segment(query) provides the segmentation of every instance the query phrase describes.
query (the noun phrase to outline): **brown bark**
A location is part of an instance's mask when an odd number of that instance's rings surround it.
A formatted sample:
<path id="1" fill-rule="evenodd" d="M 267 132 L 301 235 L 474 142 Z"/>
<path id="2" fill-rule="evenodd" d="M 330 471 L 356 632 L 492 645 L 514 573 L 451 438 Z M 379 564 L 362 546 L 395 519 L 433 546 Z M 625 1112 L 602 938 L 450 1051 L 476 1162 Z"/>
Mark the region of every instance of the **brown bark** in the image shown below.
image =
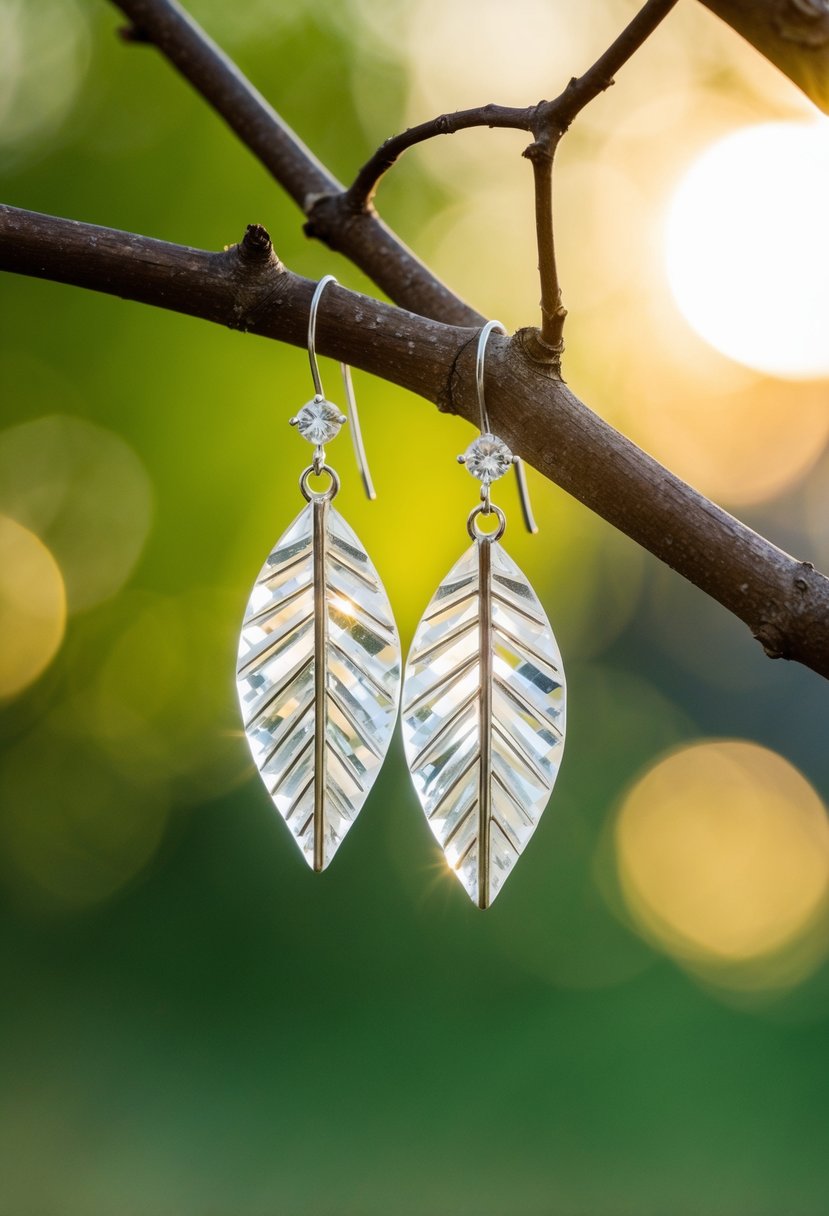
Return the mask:
<path id="1" fill-rule="evenodd" d="M 226 57 L 173 0 L 113 0 L 133 23 L 125 33 L 131 40 L 154 43 L 222 117 L 310 218 L 306 230 L 348 256 L 402 309 L 332 286 L 318 324 L 318 350 L 389 380 L 475 423 L 474 346 L 482 317 L 454 295 L 381 223 L 368 204 L 379 176 L 405 148 L 421 139 L 470 125 L 517 126 L 535 136 L 529 152 L 535 168 L 544 331 L 523 330 L 511 340 L 493 337 L 487 355 L 487 399 L 495 428 L 516 453 L 744 620 L 771 656 L 792 658 L 829 677 L 829 580 L 783 552 L 693 490 L 600 419 L 572 394 L 557 374 L 563 309 L 555 270 L 549 169 L 558 139 L 581 108 L 612 82 L 612 77 L 670 9 L 676 0 L 649 0 L 606 53 L 556 99 L 521 111 L 494 106 L 437 119 L 383 147 L 346 192 Z M 0 268 L 164 307 L 302 347 L 313 286 L 281 266 L 264 229 L 253 225 L 239 244 L 217 254 L 0 205 Z M 825 0 L 797 0 L 798 5 L 823 4 Z"/>
<path id="2" fill-rule="evenodd" d="M 829 113 L 829 0 L 701 0 L 707 7 L 739 33 L 801 88 L 825 113 Z"/>
<path id="3" fill-rule="evenodd" d="M 829 579 L 783 552 L 691 488 L 596 416 L 543 364 L 528 355 L 528 330 L 509 339 L 493 335 L 488 348 L 487 402 L 494 428 L 510 447 L 540 471 L 701 588 L 746 623 L 771 656 L 794 659 L 829 678 Z M 0 206 L 0 267 L 149 303 L 299 346 L 305 345 L 308 310 L 314 285 L 282 267 L 261 228 L 254 226 L 239 245 L 217 254 Z M 318 323 L 317 344 L 320 353 L 341 359 L 412 391 L 474 423 L 479 418 L 474 379 L 476 327 L 455 328 L 332 285 Z"/>

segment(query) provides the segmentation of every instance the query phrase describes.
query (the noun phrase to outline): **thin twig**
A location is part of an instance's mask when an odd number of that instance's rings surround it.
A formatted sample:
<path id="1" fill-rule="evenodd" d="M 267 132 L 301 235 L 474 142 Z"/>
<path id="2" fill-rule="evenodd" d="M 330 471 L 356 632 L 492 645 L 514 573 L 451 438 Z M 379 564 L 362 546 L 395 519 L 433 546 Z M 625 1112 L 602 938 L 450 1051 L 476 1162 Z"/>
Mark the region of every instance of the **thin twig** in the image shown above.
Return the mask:
<path id="1" fill-rule="evenodd" d="M 152 43 L 215 110 L 310 219 L 305 230 L 345 256 L 366 273 L 391 299 L 415 311 L 450 323 L 472 325 L 482 323 L 483 318 L 448 289 L 377 217 L 366 214 L 356 217 L 347 213 L 344 186 L 324 167 L 243 74 L 175 0 L 111 0 L 132 22 L 127 39 Z"/>
<path id="2" fill-rule="evenodd" d="M 352 215 L 373 214 L 373 197 L 383 176 L 408 149 L 433 138 L 471 128 L 496 127 L 531 131 L 534 141 L 523 151 L 534 167 L 535 209 L 539 275 L 541 288 L 541 342 L 535 345 L 536 354 L 545 353 L 553 369 L 560 366 L 566 310 L 563 305 L 555 255 L 552 201 L 552 176 L 555 154 L 561 138 L 583 107 L 614 83 L 614 75 L 628 61 L 672 9 L 678 0 L 648 0 L 619 36 L 582 76 L 573 79 L 555 99 L 522 109 L 491 104 L 435 117 L 385 141 L 361 168 L 344 196 L 345 209 Z"/>
<path id="3" fill-rule="evenodd" d="M 382 177 L 408 149 L 436 137 L 474 128 L 509 128 L 531 132 L 536 142 L 547 143 L 555 132 L 560 137 L 587 104 L 614 83 L 614 75 L 654 31 L 678 0 L 649 0 L 611 45 L 581 77 L 571 79 L 564 91 L 551 101 L 543 101 L 525 108 L 506 107 L 494 103 L 439 115 L 386 140 L 363 165 L 345 195 L 349 210 L 356 212 L 368 210 Z"/>
<path id="4" fill-rule="evenodd" d="M 558 380 L 525 356 L 523 331 L 511 341 L 492 336 L 487 365 L 487 400 L 498 434 L 537 469 L 721 603 L 746 623 L 770 655 L 794 659 L 829 678 L 829 579 L 786 554 L 692 489 L 596 416 Z M 0 268 L 84 287 L 170 309 L 303 347 L 306 341 L 308 309 L 315 284 L 290 273 L 278 261 L 262 228 L 252 226 L 241 245 L 214 254 L 125 233 L 0 206 Z M 332 286 L 316 332 L 319 351 L 383 377 L 475 422 L 478 416 L 474 369 L 474 329 L 445 325 Z"/>
<path id="5" fill-rule="evenodd" d="M 532 121 L 535 107 L 522 109 L 491 104 L 442 115 L 422 123 L 386 140 L 361 168 L 345 196 L 348 208 L 355 214 L 369 210 L 380 180 L 406 150 L 438 136 L 481 127 L 515 129 L 532 132 Z"/>
<path id="6" fill-rule="evenodd" d="M 829 580 L 784 553 L 700 495 L 598 418 L 542 363 L 528 357 L 535 331 L 521 331 L 511 342 L 493 340 L 488 363 L 488 397 L 499 435 L 543 473 L 743 619 L 771 656 L 795 659 L 829 678 Z M 0 206 L 0 268 L 85 287 L 163 307 L 302 346 L 313 285 L 282 268 L 263 229 L 252 225 L 241 244 L 217 254 Z M 472 421 L 477 417 L 472 358 L 474 331 L 432 321 L 334 288 L 318 331 L 318 348 L 405 387 Z M 171 0 L 115 0 L 134 19 L 136 35 L 160 46 L 280 180 L 293 180 L 295 193 L 314 184 L 316 163 L 246 81 Z M 339 193 L 308 201 L 301 204 L 332 246 L 343 249 L 395 298 L 433 315 L 478 326 L 480 317 L 445 289 L 371 216 L 349 214 Z M 673 2 L 650 0 L 636 20 L 584 78 L 565 91 L 559 133 L 585 103 L 602 89 Z M 370 270 L 376 257 L 390 256 L 387 272 Z M 552 205 L 541 187 L 541 212 L 546 216 Z M 334 180 L 319 166 L 326 185 Z"/>
<path id="7" fill-rule="evenodd" d="M 615 75 L 645 42 L 674 7 L 679 0 L 646 0 L 645 4 L 606 51 L 580 77 L 572 79 L 562 94 L 554 100 L 539 106 L 539 122 L 545 126 L 556 127 L 561 132 L 567 129 L 579 112 L 602 92 L 614 84 Z"/>
<path id="8" fill-rule="evenodd" d="M 538 266 L 541 294 L 540 302 L 541 312 L 540 340 L 544 347 L 554 358 L 554 366 L 560 373 L 560 361 L 563 350 L 563 325 L 568 312 L 563 304 L 555 251 L 552 194 L 552 175 L 555 144 L 552 149 L 535 141 L 524 151 L 524 156 L 531 160 L 534 177 L 536 234 L 538 254 Z"/>
<path id="9" fill-rule="evenodd" d="M 556 100 L 523 109 L 491 105 L 439 116 L 387 141 L 362 168 L 347 191 L 315 157 L 234 64 L 175 0 L 112 0 L 133 23 L 124 33 L 131 41 L 152 42 L 211 105 L 307 215 L 306 232 L 348 256 L 392 299 L 427 316 L 457 324 L 478 324 L 484 319 L 443 285 L 377 218 L 370 203 L 380 179 L 406 149 L 435 136 L 480 126 L 531 130 L 540 157 L 555 150 L 556 131 L 559 137 L 582 107 L 611 83 L 613 74 L 635 52 L 677 0 L 649 0 L 617 39 L 583 76 L 573 81 Z M 553 362 L 560 351 L 564 311 L 561 305 L 552 236 L 539 239 L 539 270 L 542 286 L 542 341 L 550 348 Z M 539 162 L 534 160 L 537 199 L 552 188 L 541 183 Z"/>
<path id="10" fill-rule="evenodd" d="M 647 0 L 642 8 L 612 44 L 581 77 L 573 78 L 565 90 L 553 101 L 539 103 L 534 112 L 534 140 L 523 153 L 532 162 L 535 190 L 535 213 L 539 276 L 541 289 L 541 349 L 552 351 L 559 360 L 563 349 L 563 328 L 567 312 L 563 305 L 555 252 L 552 196 L 555 155 L 562 137 L 578 114 L 586 105 L 614 83 L 614 76 L 653 32 L 678 0 Z"/>

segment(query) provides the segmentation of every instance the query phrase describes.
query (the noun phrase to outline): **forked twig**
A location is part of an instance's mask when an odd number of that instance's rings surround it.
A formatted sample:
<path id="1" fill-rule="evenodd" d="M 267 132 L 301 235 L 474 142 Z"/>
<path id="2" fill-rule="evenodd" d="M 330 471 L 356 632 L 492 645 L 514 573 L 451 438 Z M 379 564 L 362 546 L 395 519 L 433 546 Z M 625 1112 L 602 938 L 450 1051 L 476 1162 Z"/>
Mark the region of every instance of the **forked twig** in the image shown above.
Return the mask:
<path id="1" fill-rule="evenodd" d="M 499 433 L 516 453 L 710 595 L 746 623 L 771 656 L 794 659 L 829 678 L 829 579 L 784 553 L 677 478 L 590 411 L 551 370 L 552 358 L 538 356 L 536 331 L 525 330 L 510 341 L 493 341 L 488 367 L 488 399 Z M 450 292 L 367 210 L 354 215 L 355 196 L 373 189 L 368 171 L 351 199 L 230 62 L 172 0 L 114 0 L 133 22 L 132 33 L 155 43 L 222 116 L 305 211 L 316 234 L 347 255 L 409 313 L 334 287 L 318 332 L 319 351 L 375 373 L 469 419 L 476 417 L 472 347 L 482 318 Z M 220 254 L 207 252 L 0 205 L 0 268 L 118 295 L 304 346 L 312 284 L 282 268 L 263 229 L 253 226 L 241 243 Z M 556 100 L 522 112 L 483 107 L 485 125 L 529 125 L 539 144 L 536 199 L 546 244 L 540 251 L 547 334 L 554 339 L 561 312 L 550 222 L 553 208 L 548 172 L 558 140 L 580 108 L 610 84 L 613 75 L 676 1 L 650 0 L 608 51 Z M 455 130 L 474 123 L 465 111 L 454 118 Z"/>

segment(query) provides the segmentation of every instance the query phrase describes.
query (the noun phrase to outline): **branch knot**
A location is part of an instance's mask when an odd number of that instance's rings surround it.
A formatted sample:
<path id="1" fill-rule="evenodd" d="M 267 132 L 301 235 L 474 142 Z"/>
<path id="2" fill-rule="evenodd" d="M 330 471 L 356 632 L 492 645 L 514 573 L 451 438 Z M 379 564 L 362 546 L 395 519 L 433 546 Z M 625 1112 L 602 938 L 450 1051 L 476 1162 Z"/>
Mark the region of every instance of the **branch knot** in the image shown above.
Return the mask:
<path id="1" fill-rule="evenodd" d="M 561 370 L 562 358 L 565 347 L 563 336 L 553 343 L 546 341 L 539 330 L 533 327 L 526 327 L 517 331 L 515 335 L 515 341 L 520 345 L 521 349 L 536 370 L 543 371 L 548 378 L 562 380 Z"/>
<path id="2" fill-rule="evenodd" d="M 245 234 L 237 249 L 241 259 L 248 262 L 261 264 L 271 262 L 275 257 L 269 232 L 262 225 L 252 224 L 247 226 Z"/>

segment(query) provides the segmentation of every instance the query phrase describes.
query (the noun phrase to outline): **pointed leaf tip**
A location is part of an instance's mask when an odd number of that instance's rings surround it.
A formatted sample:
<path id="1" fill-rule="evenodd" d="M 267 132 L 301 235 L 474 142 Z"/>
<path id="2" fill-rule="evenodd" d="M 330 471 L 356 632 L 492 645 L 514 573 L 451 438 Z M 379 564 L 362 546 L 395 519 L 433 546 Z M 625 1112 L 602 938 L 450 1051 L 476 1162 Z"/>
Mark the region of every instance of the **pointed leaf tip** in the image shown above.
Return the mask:
<path id="1" fill-rule="evenodd" d="M 559 650 L 543 609 L 524 575 L 497 542 L 474 543 L 441 582 L 416 631 L 406 669 L 401 717 L 407 762 L 428 823 L 452 869 L 477 907 L 491 905 L 535 830 L 554 786 L 563 752 L 565 720 L 565 682 Z"/>
<path id="2" fill-rule="evenodd" d="M 244 617 L 237 668 L 237 684 L 247 738 L 256 765 L 278 812 L 284 818 L 308 865 L 317 873 L 326 868 L 355 820 L 379 772 L 396 722 L 401 672 L 399 640 L 388 599 L 374 567 L 352 529 L 330 505 L 315 518 L 313 501 L 301 512 L 273 548 L 253 588 Z"/>

